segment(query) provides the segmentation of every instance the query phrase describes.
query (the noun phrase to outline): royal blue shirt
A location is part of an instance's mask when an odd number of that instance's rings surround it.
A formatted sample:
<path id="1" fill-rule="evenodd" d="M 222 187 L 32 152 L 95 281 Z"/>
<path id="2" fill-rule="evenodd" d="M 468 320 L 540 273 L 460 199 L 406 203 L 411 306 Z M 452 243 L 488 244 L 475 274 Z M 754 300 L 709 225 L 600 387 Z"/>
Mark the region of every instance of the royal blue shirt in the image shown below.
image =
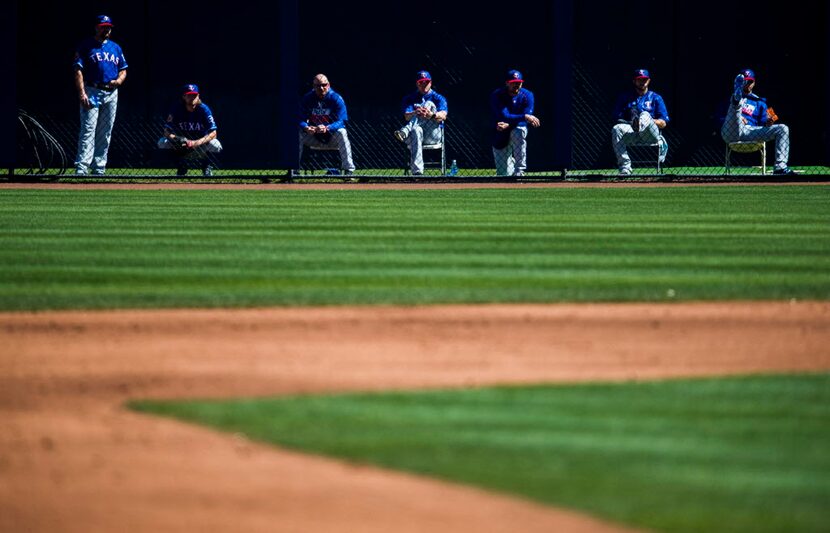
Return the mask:
<path id="1" fill-rule="evenodd" d="M 88 38 L 81 43 L 76 52 L 74 67 L 82 70 L 85 84 L 105 84 L 117 78 L 120 71 L 128 68 L 127 62 L 120 46 L 108 39 L 102 43 L 94 38 Z"/>
<path id="2" fill-rule="evenodd" d="M 627 121 L 632 119 L 631 112 L 631 108 L 635 105 L 639 104 L 640 108 L 651 115 L 653 119 L 661 119 L 668 123 L 669 119 L 668 112 L 662 97 L 653 91 L 649 90 L 643 95 L 639 95 L 634 89 L 620 95 L 614 109 L 614 119 Z"/>
<path id="3" fill-rule="evenodd" d="M 217 129 L 216 123 L 211 110 L 206 104 L 202 103 L 196 106 L 193 112 L 188 111 L 184 102 L 179 102 L 173 106 L 169 113 L 165 122 L 165 128 L 178 135 L 181 135 L 190 139 L 198 139 Z"/>
<path id="4" fill-rule="evenodd" d="M 753 93 L 751 93 L 740 100 L 741 117 L 745 119 L 748 126 L 765 126 L 768 120 L 767 112 L 768 108 L 765 98 L 762 98 Z"/>
<path id="5" fill-rule="evenodd" d="M 433 90 L 430 90 L 427 94 L 421 94 L 418 90 L 405 96 L 402 101 L 401 107 L 404 114 L 413 113 L 416 108 L 425 106 L 427 102 L 432 102 L 436 108 L 436 112 L 447 111 L 448 109 L 446 98 Z"/>
<path id="6" fill-rule="evenodd" d="M 327 125 L 328 129 L 332 130 L 336 130 L 344 128 L 348 119 L 347 111 L 345 103 L 342 97 L 331 88 L 323 99 L 319 99 L 313 90 L 307 93 L 302 97 L 300 107 L 300 121 L 299 126 L 304 129 L 308 126 Z"/>
<path id="7" fill-rule="evenodd" d="M 527 123 L 525 119 L 526 114 L 533 114 L 534 108 L 534 96 L 532 92 L 526 89 L 521 88 L 516 96 L 512 96 L 508 91 L 506 87 L 502 87 L 493 92 L 490 99 L 493 125 L 499 122 L 507 122 L 510 126 L 509 130 L 520 126 L 527 127 Z"/>

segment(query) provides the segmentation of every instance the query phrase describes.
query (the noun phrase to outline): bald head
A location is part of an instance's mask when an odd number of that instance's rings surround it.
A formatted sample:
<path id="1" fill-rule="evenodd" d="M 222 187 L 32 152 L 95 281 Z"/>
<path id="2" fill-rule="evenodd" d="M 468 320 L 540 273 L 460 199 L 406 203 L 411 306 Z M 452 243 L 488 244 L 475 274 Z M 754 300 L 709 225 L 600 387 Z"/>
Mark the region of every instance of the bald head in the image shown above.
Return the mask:
<path id="1" fill-rule="evenodd" d="M 319 99 L 320 98 L 324 98 L 330 89 L 330 85 L 327 77 L 323 74 L 317 74 L 313 79 L 313 88 Z"/>

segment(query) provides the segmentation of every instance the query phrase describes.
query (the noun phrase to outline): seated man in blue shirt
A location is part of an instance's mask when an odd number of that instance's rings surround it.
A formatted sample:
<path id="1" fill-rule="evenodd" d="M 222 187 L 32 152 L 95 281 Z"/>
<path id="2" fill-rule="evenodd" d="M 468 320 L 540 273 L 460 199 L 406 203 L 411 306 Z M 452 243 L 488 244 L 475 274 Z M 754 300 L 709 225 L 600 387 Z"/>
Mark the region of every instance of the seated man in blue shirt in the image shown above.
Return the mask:
<path id="1" fill-rule="evenodd" d="M 443 124 L 447 117 L 448 108 L 446 98 L 432 89 L 432 80 L 429 72 L 423 70 L 416 73 L 416 91 L 405 96 L 402 102 L 402 112 L 407 123 L 401 128 L 394 132 L 395 138 L 409 146 L 410 150 L 410 165 L 413 176 L 422 176 L 424 171 L 423 152 L 423 144 L 437 144 L 441 142 L 443 137 Z"/>
<path id="2" fill-rule="evenodd" d="M 795 175 L 796 172 L 788 168 L 789 146 L 789 130 L 787 126 L 782 124 L 773 124 L 778 118 L 768 106 L 765 99 L 760 97 L 753 93 L 755 82 L 755 73 L 750 69 L 745 69 L 738 74 L 734 81 L 733 92 L 721 131 L 721 135 L 725 142 L 753 141 L 764 142 L 775 140 L 775 160 L 774 175 Z"/>
<path id="3" fill-rule="evenodd" d="M 223 149 L 217 138 L 217 127 L 212 112 L 208 106 L 201 101 L 198 85 L 188 84 L 183 87 L 181 100 L 173 105 L 166 119 L 162 138 L 158 142 L 158 147 L 165 150 L 170 149 L 176 158 L 177 175 L 182 176 L 187 174 L 187 161 L 197 161 L 202 170 L 204 176 L 212 176 L 212 168 L 208 154 L 212 153 L 217 154 Z"/>
<path id="4" fill-rule="evenodd" d="M 353 175 L 355 168 L 352 157 L 351 147 L 346 127 L 348 116 L 345 102 L 341 95 L 333 90 L 327 77 L 323 74 L 317 74 L 313 80 L 313 89 L 303 96 L 300 103 L 299 142 L 299 155 L 301 160 L 304 146 L 322 148 L 333 146 L 338 150 L 341 162 L 341 169 L 345 175 Z"/>
<path id="5" fill-rule="evenodd" d="M 633 82 L 634 88 L 619 96 L 614 111 L 614 118 L 617 122 L 612 131 L 612 144 L 616 158 L 620 175 L 630 175 L 632 171 L 631 160 L 628 154 L 627 145 L 646 145 L 659 143 L 659 159 L 662 164 L 665 160 L 669 147 L 659 131 L 666 127 L 669 121 L 668 112 L 662 97 L 649 89 L 650 81 L 650 75 L 647 69 L 639 69 L 634 72 Z"/>

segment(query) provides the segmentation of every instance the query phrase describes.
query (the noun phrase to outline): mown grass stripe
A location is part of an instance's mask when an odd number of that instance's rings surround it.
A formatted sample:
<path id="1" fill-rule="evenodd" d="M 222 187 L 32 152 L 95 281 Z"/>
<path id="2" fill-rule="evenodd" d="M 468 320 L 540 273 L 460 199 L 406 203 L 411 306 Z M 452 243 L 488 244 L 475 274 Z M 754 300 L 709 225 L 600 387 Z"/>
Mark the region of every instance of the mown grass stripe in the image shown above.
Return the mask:
<path id="1" fill-rule="evenodd" d="M 317 305 L 395 303 L 611 301 L 664 300 L 670 288 L 675 300 L 738 298 L 749 299 L 830 298 L 830 189 L 822 185 L 797 187 L 755 187 L 410 191 L 373 190 L 319 191 L 186 191 L 0 190 L 0 225 L 0 309 L 177 306 Z"/>

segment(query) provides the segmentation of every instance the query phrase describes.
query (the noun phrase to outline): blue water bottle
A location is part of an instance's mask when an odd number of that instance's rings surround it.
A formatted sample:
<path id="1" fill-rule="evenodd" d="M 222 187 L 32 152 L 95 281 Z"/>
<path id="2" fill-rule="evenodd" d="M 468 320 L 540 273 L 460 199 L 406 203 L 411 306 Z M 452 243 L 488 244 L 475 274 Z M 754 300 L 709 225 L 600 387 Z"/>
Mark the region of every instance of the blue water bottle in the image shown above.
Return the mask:
<path id="1" fill-rule="evenodd" d="M 457 160 L 452 160 L 451 166 L 448 173 L 449 176 L 456 176 L 458 172 Z"/>

